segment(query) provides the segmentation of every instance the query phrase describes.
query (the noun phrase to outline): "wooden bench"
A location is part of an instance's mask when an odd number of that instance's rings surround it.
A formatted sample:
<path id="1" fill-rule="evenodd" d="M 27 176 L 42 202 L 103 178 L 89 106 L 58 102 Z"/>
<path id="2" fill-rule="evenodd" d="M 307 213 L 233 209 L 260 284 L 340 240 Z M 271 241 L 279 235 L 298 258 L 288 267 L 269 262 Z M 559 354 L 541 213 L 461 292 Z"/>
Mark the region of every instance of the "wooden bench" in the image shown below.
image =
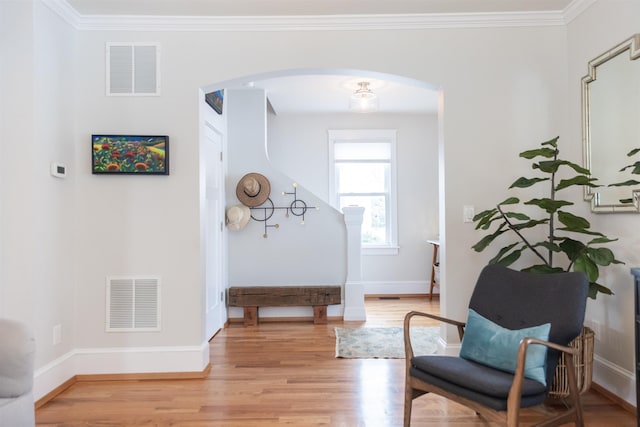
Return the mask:
<path id="1" fill-rule="evenodd" d="M 341 286 L 254 286 L 250 287 L 229 287 L 228 292 L 228 306 L 233 307 L 244 307 L 244 326 L 256 326 L 258 322 L 258 307 L 309 306 L 313 306 L 314 316 L 314 324 L 327 324 L 327 305 L 341 304 Z"/>

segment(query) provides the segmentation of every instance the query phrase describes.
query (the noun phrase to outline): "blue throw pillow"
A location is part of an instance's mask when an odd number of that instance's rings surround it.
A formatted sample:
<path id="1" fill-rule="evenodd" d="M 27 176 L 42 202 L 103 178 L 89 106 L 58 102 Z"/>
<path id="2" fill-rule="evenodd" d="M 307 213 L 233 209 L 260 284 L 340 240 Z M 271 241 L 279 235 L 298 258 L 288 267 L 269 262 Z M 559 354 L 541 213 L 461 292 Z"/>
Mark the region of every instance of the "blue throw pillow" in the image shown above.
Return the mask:
<path id="1" fill-rule="evenodd" d="M 518 330 L 511 330 L 501 327 L 470 309 L 463 339 L 461 344 L 460 357 L 464 358 L 511 373 L 515 373 L 519 343 L 525 337 L 537 338 L 543 340 L 548 340 L 550 328 L 550 323 Z M 525 377 L 538 381 L 546 386 L 546 359 L 547 347 L 540 345 L 532 345 L 528 346 L 525 368 Z"/>

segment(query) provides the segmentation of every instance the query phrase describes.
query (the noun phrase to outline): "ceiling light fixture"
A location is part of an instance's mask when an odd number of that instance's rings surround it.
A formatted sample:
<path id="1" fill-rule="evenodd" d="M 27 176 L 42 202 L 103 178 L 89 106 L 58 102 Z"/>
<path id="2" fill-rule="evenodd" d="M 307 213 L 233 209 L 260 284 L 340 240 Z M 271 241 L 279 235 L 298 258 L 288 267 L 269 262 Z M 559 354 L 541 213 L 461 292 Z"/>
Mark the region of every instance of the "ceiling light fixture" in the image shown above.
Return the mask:
<path id="1" fill-rule="evenodd" d="M 358 82 L 359 88 L 351 95 L 349 105 L 349 110 L 356 112 L 370 112 L 378 110 L 378 98 L 369 87 L 369 82 L 364 82 Z"/>

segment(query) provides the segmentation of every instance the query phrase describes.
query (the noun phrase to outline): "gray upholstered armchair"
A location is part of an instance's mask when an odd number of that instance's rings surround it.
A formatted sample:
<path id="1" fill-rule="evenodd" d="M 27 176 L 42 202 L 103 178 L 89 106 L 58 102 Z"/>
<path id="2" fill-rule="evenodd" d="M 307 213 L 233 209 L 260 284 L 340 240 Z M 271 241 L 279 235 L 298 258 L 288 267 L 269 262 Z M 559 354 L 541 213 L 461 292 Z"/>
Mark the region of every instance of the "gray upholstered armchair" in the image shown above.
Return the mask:
<path id="1" fill-rule="evenodd" d="M 24 324 L 9 319 L 0 319 L 0 427 L 31 427 L 35 425 L 35 418 L 33 388 L 35 343 L 33 335 Z"/>
<path id="2" fill-rule="evenodd" d="M 581 273 L 536 274 L 517 271 L 497 265 L 489 265 L 482 270 L 471 297 L 467 322 L 459 322 L 424 313 L 412 312 L 405 316 L 404 327 L 406 363 L 404 426 L 410 426 L 413 399 L 430 392 L 440 395 L 469 407 L 488 420 L 512 427 L 518 426 L 520 408 L 543 405 L 552 382 L 561 351 L 566 354 L 567 372 L 570 384 L 569 409 L 545 421 L 545 426 L 558 425 L 573 421 L 578 427 L 583 425 L 582 410 L 574 373 L 573 356 L 576 350 L 567 345 L 580 334 L 583 325 L 588 287 L 587 277 Z M 456 326 L 462 342 L 459 356 L 431 355 L 414 355 L 409 334 L 411 319 L 416 316 L 430 317 Z"/>

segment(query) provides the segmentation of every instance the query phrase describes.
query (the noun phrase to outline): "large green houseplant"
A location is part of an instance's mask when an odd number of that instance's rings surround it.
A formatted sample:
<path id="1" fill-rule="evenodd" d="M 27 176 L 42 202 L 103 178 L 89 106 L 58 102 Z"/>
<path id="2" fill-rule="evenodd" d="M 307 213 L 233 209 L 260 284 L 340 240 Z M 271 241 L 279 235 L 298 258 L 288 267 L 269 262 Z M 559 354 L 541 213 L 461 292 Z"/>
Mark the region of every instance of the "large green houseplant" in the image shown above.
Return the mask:
<path id="1" fill-rule="evenodd" d="M 598 293 L 613 294 L 609 288 L 599 283 L 599 267 L 617 263 L 621 263 L 605 245 L 618 239 L 610 239 L 602 233 L 592 230 L 588 220 L 568 211 L 573 202 L 559 198 L 559 192 L 575 186 L 586 186 L 597 187 L 588 169 L 559 157 L 558 141 L 558 137 L 542 143 L 540 148 L 522 152 L 519 156 L 532 161 L 532 169 L 540 173 L 536 176 L 518 178 L 508 189 L 524 189 L 540 184 L 548 185 L 547 197 L 533 198 L 521 203 L 534 208 L 523 208 L 518 197 L 508 197 L 493 208 L 481 212 L 473 218 L 477 229 L 486 232 L 485 236 L 473 246 L 474 251 L 481 252 L 497 240 L 504 241 L 507 237 L 508 244 L 499 249 L 497 253 L 489 262 L 509 266 L 518 260 L 524 252 L 530 252 L 536 261 L 520 270 L 541 273 L 550 273 L 566 271 L 580 271 L 585 273 L 590 283 L 589 296 L 595 299 Z M 522 211 L 539 211 L 539 215 L 532 217 Z"/>

